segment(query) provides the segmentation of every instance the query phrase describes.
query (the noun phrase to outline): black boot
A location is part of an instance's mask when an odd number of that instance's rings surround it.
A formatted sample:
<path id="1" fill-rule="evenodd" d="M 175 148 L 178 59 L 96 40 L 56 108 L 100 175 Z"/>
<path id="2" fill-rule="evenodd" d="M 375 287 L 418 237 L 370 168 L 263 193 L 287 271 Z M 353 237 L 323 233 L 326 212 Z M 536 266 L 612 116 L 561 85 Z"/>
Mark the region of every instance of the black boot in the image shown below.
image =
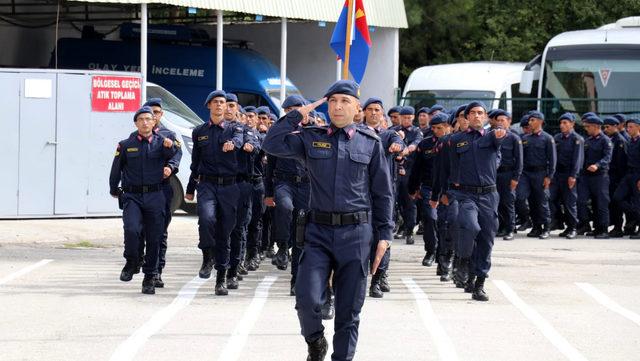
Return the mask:
<path id="1" fill-rule="evenodd" d="M 495 237 L 503 237 L 507 235 L 508 233 L 509 232 L 505 229 L 501 229 L 496 233 Z"/>
<path id="2" fill-rule="evenodd" d="M 327 287 L 327 295 L 325 303 L 322 305 L 321 309 L 322 319 L 325 320 L 329 320 L 333 319 L 335 314 L 334 299 L 333 290 L 329 287 Z"/>
<path id="3" fill-rule="evenodd" d="M 203 259 L 201 267 L 199 271 L 199 277 L 205 279 L 210 278 L 214 263 L 213 251 L 210 247 L 206 249 L 202 249 Z"/>
<path id="4" fill-rule="evenodd" d="M 551 231 L 563 229 L 564 227 L 563 222 L 555 219 L 551 222 L 549 228 Z"/>
<path id="5" fill-rule="evenodd" d="M 614 227 L 609 233 L 609 237 L 616 238 L 620 238 L 624 236 L 624 231 L 623 233 L 622 227 Z"/>
<path id="6" fill-rule="evenodd" d="M 469 274 L 470 260 L 469 258 L 460 258 L 458 264 L 458 265 L 454 274 L 454 280 L 457 288 L 464 288 L 467 283 L 469 278 Z"/>
<path id="7" fill-rule="evenodd" d="M 248 270 L 245 268 L 244 263 L 245 262 L 241 262 L 238 266 L 238 271 L 237 269 L 238 276 L 243 275 L 248 275 Z M 240 280 L 242 280 L 242 278 L 240 277 L 237 278 Z"/>
<path id="8" fill-rule="evenodd" d="M 545 225 L 546 226 L 543 226 L 542 230 L 539 236 L 537 237 L 540 239 L 545 239 L 549 238 L 550 235 L 549 226 Z"/>
<path id="9" fill-rule="evenodd" d="M 272 264 L 276 266 L 279 270 L 287 270 L 288 265 L 289 261 L 289 253 L 288 248 L 287 248 L 285 243 L 279 243 L 278 247 L 278 251 L 272 259 Z"/>
<path id="10" fill-rule="evenodd" d="M 471 293 L 474 291 L 476 276 L 474 275 L 469 275 L 467 283 L 465 285 L 464 292 L 467 293 Z"/>
<path id="11" fill-rule="evenodd" d="M 383 298 L 384 295 L 380 288 L 380 271 L 376 272 L 372 277 L 369 292 L 369 296 L 373 298 Z"/>
<path id="12" fill-rule="evenodd" d="M 223 271 L 217 271 L 215 289 L 215 295 L 221 296 L 225 296 L 228 295 L 228 291 L 226 287 L 225 286 L 226 270 L 221 270 Z"/>
<path id="13" fill-rule="evenodd" d="M 609 239 L 609 233 L 608 233 L 606 228 L 603 228 L 599 227 L 601 228 L 596 228 L 593 235 L 595 239 Z"/>
<path id="14" fill-rule="evenodd" d="M 273 245 L 269 245 L 269 246 L 266 251 L 265 256 L 268 258 L 273 258 L 275 255 L 275 253 Z"/>
<path id="15" fill-rule="evenodd" d="M 158 273 L 155 278 L 154 281 L 154 286 L 157 288 L 164 288 L 165 285 L 161 277 L 161 273 Z"/>
<path id="16" fill-rule="evenodd" d="M 432 252 L 426 252 L 426 253 L 422 261 L 422 265 L 426 267 L 431 267 L 435 261 L 435 254 Z"/>
<path id="17" fill-rule="evenodd" d="M 579 224 L 577 230 L 576 229 L 577 235 L 584 235 L 587 233 L 593 232 L 592 231 L 590 226 L 587 222 L 586 224 Z"/>
<path id="18" fill-rule="evenodd" d="M 390 292 L 391 290 L 390 286 L 388 282 L 388 275 L 386 271 L 383 271 L 379 269 L 377 272 L 381 272 L 380 281 L 380 290 L 383 292 Z"/>
<path id="19" fill-rule="evenodd" d="M 424 231 L 423 224 L 424 223 L 420 222 L 418 228 L 416 232 L 417 235 L 423 235 Z"/>
<path id="20" fill-rule="evenodd" d="M 476 280 L 473 291 L 472 298 L 473 299 L 479 301 L 488 301 L 489 297 L 487 295 L 484 290 L 485 277 L 481 276 L 479 276 Z"/>
<path id="21" fill-rule="evenodd" d="M 226 284 L 228 289 L 238 289 L 239 285 L 237 275 L 237 271 L 233 269 L 231 269 L 227 272 L 226 279 Z"/>
<path id="22" fill-rule="evenodd" d="M 328 345 L 327 341 L 323 335 L 320 338 L 312 342 L 307 341 L 308 347 L 308 354 L 307 361 L 324 361 L 326 355 L 328 351 Z"/>
<path id="23" fill-rule="evenodd" d="M 142 284 L 142 293 L 145 294 L 155 294 L 155 288 L 154 281 L 156 276 L 151 274 L 145 274 Z"/>
<path id="24" fill-rule="evenodd" d="M 517 231 L 522 232 L 523 232 L 532 227 L 532 224 L 530 220 L 528 220 L 523 223 L 517 228 Z"/>
<path id="25" fill-rule="evenodd" d="M 292 277 L 292 278 L 290 282 L 290 296 L 295 296 L 296 294 L 295 287 L 296 279 Z"/>
<path id="26" fill-rule="evenodd" d="M 412 229 L 411 231 L 407 231 L 407 232 L 405 236 L 405 241 L 407 245 L 413 245 L 415 242 L 413 234 L 413 233 Z"/>
<path id="27" fill-rule="evenodd" d="M 442 270 L 442 274 L 440 278 L 441 283 L 442 282 L 447 282 L 451 280 L 452 276 L 453 267 L 452 266 L 452 255 L 451 254 L 447 255 L 444 255 L 440 256 L 440 262 L 439 264 Z"/>
<path id="28" fill-rule="evenodd" d="M 503 240 L 508 241 L 514 240 L 515 237 L 514 232 L 510 231 L 503 236 Z"/>
<path id="29" fill-rule="evenodd" d="M 568 239 L 575 239 L 577 236 L 577 232 L 575 228 L 568 228 L 565 235 L 563 236 L 566 237 Z"/>
<path id="30" fill-rule="evenodd" d="M 637 223 L 636 221 L 632 219 L 628 219 L 624 227 L 624 234 L 625 236 L 629 235 L 630 236 L 636 233 Z"/>
<path id="31" fill-rule="evenodd" d="M 528 237 L 537 238 L 541 236 L 543 232 L 542 228 L 539 226 L 534 226 L 532 230 L 526 235 Z"/>
<path id="32" fill-rule="evenodd" d="M 122 270 L 120 276 L 120 280 L 126 282 L 131 281 L 133 274 L 138 272 L 135 272 L 136 268 L 138 268 L 138 262 L 132 259 L 127 259 L 125 265 Z"/>

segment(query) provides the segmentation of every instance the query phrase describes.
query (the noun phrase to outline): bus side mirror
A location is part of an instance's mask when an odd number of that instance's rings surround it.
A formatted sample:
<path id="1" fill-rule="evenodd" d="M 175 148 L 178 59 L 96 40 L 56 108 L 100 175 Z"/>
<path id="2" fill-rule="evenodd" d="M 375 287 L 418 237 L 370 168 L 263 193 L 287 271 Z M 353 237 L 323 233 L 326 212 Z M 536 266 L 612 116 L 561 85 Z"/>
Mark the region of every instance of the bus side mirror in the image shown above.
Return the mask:
<path id="1" fill-rule="evenodd" d="M 522 72 L 521 79 L 519 87 L 519 92 L 522 94 L 531 94 L 532 90 L 533 83 L 535 79 L 535 72 L 532 70 L 523 70 Z"/>

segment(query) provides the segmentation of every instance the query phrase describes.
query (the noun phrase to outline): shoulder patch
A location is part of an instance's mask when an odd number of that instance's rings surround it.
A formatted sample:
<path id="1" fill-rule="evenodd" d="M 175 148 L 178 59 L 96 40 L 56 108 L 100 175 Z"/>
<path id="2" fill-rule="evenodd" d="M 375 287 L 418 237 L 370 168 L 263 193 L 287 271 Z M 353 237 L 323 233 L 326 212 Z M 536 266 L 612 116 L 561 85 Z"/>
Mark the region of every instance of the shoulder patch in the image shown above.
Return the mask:
<path id="1" fill-rule="evenodd" d="M 116 157 L 120 155 L 120 151 L 121 147 L 120 143 L 118 143 L 117 148 L 115 154 Z"/>
<path id="2" fill-rule="evenodd" d="M 196 139 L 198 139 L 198 141 L 202 141 L 207 140 L 209 139 L 208 135 L 203 135 L 205 136 L 200 136 Z"/>
<path id="3" fill-rule="evenodd" d="M 177 148 L 181 148 L 181 143 L 180 141 L 176 139 L 174 142 L 174 143 Z"/>
<path id="4" fill-rule="evenodd" d="M 460 142 L 456 144 L 456 147 L 463 147 L 469 144 L 469 142 L 467 141 L 462 141 L 464 142 Z"/>
<path id="5" fill-rule="evenodd" d="M 321 148 L 328 149 L 332 148 L 332 144 L 328 142 L 324 142 L 314 141 L 312 144 L 313 147 L 316 148 Z"/>

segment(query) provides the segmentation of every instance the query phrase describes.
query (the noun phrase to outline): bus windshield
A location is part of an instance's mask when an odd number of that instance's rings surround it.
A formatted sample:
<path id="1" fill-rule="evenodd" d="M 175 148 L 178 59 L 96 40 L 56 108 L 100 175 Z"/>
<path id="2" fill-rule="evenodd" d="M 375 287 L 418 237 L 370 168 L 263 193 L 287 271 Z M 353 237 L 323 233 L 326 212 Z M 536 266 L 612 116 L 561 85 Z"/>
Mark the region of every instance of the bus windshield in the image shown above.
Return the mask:
<path id="1" fill-rule="evenodd" d="M 634 114 L 640 112 L 640 45 L 618 45 L 618 47 L 608 46 L 593 47 L 573 46 L 549 48 L 546 55 L 541 98 L 556 98 L 547 106 L 543 105 L 544 110 L 553 113 L 560 114 L 566 111 L 581 113 L 592 111 L 603 114 L 623 113 Z"/>

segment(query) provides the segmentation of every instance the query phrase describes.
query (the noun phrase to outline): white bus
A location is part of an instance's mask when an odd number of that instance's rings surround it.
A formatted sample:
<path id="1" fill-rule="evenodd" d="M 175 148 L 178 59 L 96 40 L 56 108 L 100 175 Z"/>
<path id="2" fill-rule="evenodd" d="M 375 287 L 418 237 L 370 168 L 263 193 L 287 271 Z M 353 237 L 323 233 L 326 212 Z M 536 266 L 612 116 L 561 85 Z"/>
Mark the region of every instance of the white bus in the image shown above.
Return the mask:
<path id="1" fill-rule="evenodd" d="M 519 96 L 518 92 L 521 75 L 526 63 L 492 62 L 470 62 L 428 66 L 422 67 L 413 71 L 408 79 L 404 89 L 402 105 L 411 105 L 417 108 L 428 106 L 438 103 L 449 109 L 473 100 L 484 100 L 489 108 L 502 108 L 509 111 L 513 110 L 511 99 Z"/>
<path id="2" fill-rule="evenodd" d="M 554 120 L 566 111 L 581 114 L 591 111 L 603 115 L 623 113 L 629 116 L 638 116 L 640 112 L 640 26 L 640 17 L 621 19 L 617 23 L 606 25 L 599 29 L 564 32 L 552 38 L 546 46 L 542 55 L 537 57 L 526 66 L 522 76 L 520 93 L 532 93 L 539 98 L 538 107 L 555 126 Z M 538 79 L 537 89 L 531 85 Z"/>

